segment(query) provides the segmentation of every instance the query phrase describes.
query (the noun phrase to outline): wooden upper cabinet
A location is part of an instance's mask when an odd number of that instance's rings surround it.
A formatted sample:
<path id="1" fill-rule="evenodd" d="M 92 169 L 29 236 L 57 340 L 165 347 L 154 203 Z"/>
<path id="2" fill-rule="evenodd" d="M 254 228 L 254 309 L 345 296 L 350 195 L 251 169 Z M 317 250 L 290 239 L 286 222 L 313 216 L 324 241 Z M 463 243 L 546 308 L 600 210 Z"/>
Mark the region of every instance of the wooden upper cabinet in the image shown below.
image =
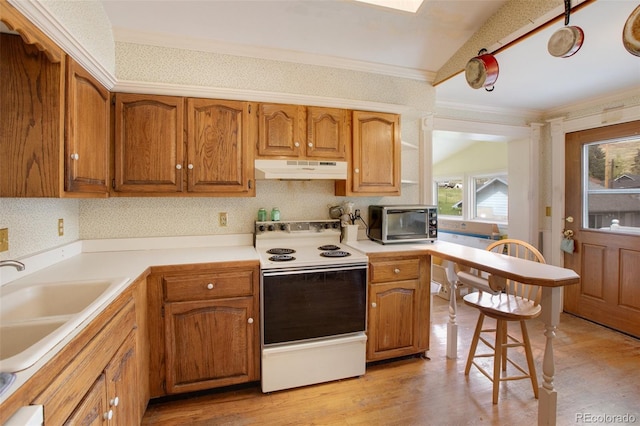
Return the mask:
<path id="1" fill-rule="evenodd" d="M 63 133 L 64 84 L 64 56 L 59 64 L 51 62 L 35 45 L 25 44 L 20 36 L 0 33 L 0 42 L 0 197 L 59 197 L 63 195 L 63 172 L 61 164 Z"/>
<path id="2" fill-rule="evenodd" d="M 258 142 L 257 157 L 261 158 L 304 159 L 318 159 L 341 160 L 347 158 L 345 149 L 349 141 L 349 115 L 347 110 L 335 108 L 315 107 L 308 107 L 297 105 L 275 104 L 260 104 L 258 112 Z"/>
<path id="3" fill-rule="evenodd" d="M 238 195 L 255 195 L 253 154 L 252 135 L 253 130 L 251 110 L 252 105 L 248 102 L 212 100 L 189 98 L 187 102 L 187 185 L 189 192 L 210 192 L 231 193 Z"/>
<path id="4" fill-rule="evenodd" d="M 347 110 L 334 108 L 316 107 L 307 107 L 307 137 L 306 156 L 312 158 L 321 158 L 343 160 L 346 158 L 346 146 L 350 146 L 349 123 L 349 115 Z"/>
<path id="5" fill-rule="evenodd" d="M 400 117 L 396 114 L 358 111 L 353 111 L 352 122 L 351 160 L 347 181 L 336 181 L 335 188 L 336 195 L 361 195 L 370 196 L 374 195 L 387 196 L 400 195 L 401 165 Z"/>
<path id="6" fill-rule="evenodd" d="M 67 60 L 67 97 L 65 123 L 65 148 L 64 152 L 66 176 L 65 190 L 75 192 L 97 193 L 106 196 L 108 192 L 108 175 L 110 124 L 110 98 L 109 91 L 105 88 L 85 70 L 71 58 Z"/>
<path id="7" fill-rule="evenodd" d="M 277 157 L 283 158 L 300 156 L 304 149 L 300 147 L 304 144 L 305 124 L 305 111 L 304 106 L 279 104 L 271 104 L 261 103 L 258 109 L 258 145 L 257 156 L 270 158 Z"/>
<path id="8" fill-rule="evenodd" d="M 176 97 L 117 93 L 115 99 L 115 117 L 114 188 L 115 192 L 144 193 L 164 193 L 179 192 L 183 190 L 184 157 L 184 98 Z"/>

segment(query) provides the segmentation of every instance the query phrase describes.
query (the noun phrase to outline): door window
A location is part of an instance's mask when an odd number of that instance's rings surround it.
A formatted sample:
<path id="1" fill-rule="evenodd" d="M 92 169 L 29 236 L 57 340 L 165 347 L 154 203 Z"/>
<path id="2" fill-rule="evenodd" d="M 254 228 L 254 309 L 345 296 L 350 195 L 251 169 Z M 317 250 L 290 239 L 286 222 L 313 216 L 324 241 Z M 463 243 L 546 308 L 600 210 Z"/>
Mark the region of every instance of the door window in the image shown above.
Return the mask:
<path id="1" fill-rule="evenodd" d="M 612 140 L 585 144 L 583 150 L 583 187 L 585 191 L 583 206 L 583 218 L 582 223 L 584 228 L 619 232 L 640 233 L 640 138 L 634 137 L 618 140 Z"/>

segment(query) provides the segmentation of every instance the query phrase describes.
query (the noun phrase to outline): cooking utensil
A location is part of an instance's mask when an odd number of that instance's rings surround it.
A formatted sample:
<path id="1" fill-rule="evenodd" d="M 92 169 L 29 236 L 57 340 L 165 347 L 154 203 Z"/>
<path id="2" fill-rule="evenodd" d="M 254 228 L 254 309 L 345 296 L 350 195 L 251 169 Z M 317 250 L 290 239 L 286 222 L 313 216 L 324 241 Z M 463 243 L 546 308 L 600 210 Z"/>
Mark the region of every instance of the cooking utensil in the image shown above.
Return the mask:
<path id="1" fill-rule="evenodd" d="M 499 67 L 496 58 L 485 49 L 481 49 L 476 57 L 469 60 L 465 68 L 465 75 L 467 82 L 472 88 L 477 89 L 484 87 L 486 91 L 491 91 L 494 89 L 494 85 L 498 77 Z"/>
<path id="2" fill-rule="evenodd" d="M 640 6 L 636 7 L 627 20 L 623 29 L 622 37 L 623 39 L 623 45 L 628 52 L 636 56 L 640 56 Z"/>
<path id="3" fill-rule="evenodd" d="M 547 48 L 551 56 L 564 58 L 569 57 L 576 53 L 582 46 L 584 39 L 584 32 L 579 26 L 569 26 L 571 4 L 571 0 L 565 0 L 565 26 L 557 31 L 550 37 Z"/>

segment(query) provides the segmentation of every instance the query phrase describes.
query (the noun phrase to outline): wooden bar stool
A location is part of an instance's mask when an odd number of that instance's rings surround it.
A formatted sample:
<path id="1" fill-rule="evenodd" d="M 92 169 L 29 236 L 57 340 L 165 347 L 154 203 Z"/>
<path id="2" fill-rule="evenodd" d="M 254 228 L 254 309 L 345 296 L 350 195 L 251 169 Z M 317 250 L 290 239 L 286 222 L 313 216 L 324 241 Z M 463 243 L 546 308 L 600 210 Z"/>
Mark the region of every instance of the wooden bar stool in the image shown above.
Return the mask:
<path id="1" fill-rule="evenodd" d="M 479 291 L 465 295 L 463 299 L 465 304 L 477 308 L 480 312 L 465 368 L 465 375 L 468 375 L 472 364 L 493 382 L 493 404 L 497 404 L 499 385 L 501 381 L 527 379 L 531 380 L 535 398 L 538 399 L 538 385 L 534 362 L 525 321 L 536 317 L 541 313 L 540 299 L 542 290 L 537 286 L 528 285 L 490 275 L 475 274 L 461 270 L 458 274 L 458 282 L 477 289 Z M 536 248 L 523 241 L 511 239 L 497 241 L 488 246 L 486 250 L 538 262 L 545 263 L 544 257 Z M 509 348 L 524 347 L 528 369 L 526 369 L 507 356 Z M 520 323 L 522 340 L 519 340 L 508 333 L 507 323 L 516 321 Z M 491 374 L 485 370 L 475 358 L 493 357 L 493 370 Z M 476 350 L 479 340 L 492 349 L 494 353 L 476 355 Z M 483 329 L 484 317 L 496 319 L 496 327 Z M 507 364 L 511 364 L 522 374 L 506 376 Z M 493 343 L 482 335 L 484 333 L 495 333 L 495 339 Z"/>

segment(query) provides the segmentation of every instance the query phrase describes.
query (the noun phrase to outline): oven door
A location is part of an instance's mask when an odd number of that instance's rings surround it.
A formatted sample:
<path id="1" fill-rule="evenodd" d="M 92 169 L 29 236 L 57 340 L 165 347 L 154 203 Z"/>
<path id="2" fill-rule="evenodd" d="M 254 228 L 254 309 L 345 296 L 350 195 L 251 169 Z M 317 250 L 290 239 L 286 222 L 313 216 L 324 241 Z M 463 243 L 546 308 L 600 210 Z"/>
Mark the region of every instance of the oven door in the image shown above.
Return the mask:
<path id="1" fill-rule="evenodd" d="M 278 271 L 263 270 L 261 277 L 261 305 L 262 342 L 264 346 L 366 331 L 367 263 L 358 264 L 327 267 L 310 267 L 302 270 Z"/>

